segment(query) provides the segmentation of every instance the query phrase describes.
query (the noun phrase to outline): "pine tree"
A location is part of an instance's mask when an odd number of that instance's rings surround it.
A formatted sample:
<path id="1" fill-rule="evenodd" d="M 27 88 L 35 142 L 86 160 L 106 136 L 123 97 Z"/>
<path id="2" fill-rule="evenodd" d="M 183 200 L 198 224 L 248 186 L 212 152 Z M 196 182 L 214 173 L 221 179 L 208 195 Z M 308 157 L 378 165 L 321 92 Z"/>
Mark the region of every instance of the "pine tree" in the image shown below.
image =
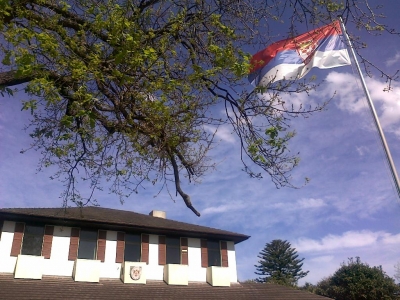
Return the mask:
<path id="1" fill-rule="evenodd" d="M 256 279 L 259 282 L 265 283 L 266 282 L 271 282 L 283 285 L 296 285 L 298 280 L 306 276 L 310 271 L 302 271 L 303 262 L 304 258 L 298 260 L 298 255 L 295 248 L 291 248 L 291 244 L 287 241 L 278 240 L 274 240 L 266 245 L 263 250 L 259 253 L 258 257 L 260 260 L 258 261 L 259 265 L 255 265 L 257 270 L 255 274 L 263 276 Z"/>

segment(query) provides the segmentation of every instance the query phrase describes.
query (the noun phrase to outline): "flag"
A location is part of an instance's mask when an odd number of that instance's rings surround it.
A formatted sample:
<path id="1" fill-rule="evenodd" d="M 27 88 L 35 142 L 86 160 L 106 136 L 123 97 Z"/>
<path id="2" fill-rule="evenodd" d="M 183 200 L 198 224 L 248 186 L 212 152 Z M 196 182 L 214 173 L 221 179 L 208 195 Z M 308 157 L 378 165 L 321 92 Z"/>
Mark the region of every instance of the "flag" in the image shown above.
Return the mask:
<path id="1" fill-rule="evenodd" d="M 261 85 L 267 85 L 268 83 L 284 79 L 289 80 L 294 80 L 304 77 L 313 67 L 317 67 L 321 69 L 333 68 L 350 64 L 350 60 L 344 41 L 343 43 L 342 33 L 339 21 L 336 21 L 330 24 L 305 33 L 296 37 L 283 40 L 274 43 L 263 50 L 255 54 L 250 61 L 252 68 L 248 77 L 250 82 L 256 86 Z"/>

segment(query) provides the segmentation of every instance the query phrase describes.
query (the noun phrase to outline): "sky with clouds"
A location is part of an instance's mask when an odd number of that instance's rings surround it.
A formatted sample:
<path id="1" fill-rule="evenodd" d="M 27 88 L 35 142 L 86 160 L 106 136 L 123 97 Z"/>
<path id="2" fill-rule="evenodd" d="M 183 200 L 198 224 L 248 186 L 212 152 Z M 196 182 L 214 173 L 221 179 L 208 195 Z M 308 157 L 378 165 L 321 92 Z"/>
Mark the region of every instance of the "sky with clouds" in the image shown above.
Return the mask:
<path id="1" fill-rule="evenodd" d="M 400 201 L 393 184 L 380 142 L 359 81 L 352 67 L 348 66 L 324 71 L 314 70 L 308 74 L 324 80 L 322 84 L 312 95 L 296 94 L 287 100 L 293 103 L 320 103 L 335 95 L 324 111 L 307 118 L 297 118 L 291 123 L 297 134 L 290 144 L 290 149 L 295 153 L 300 152 L 301 162 L 292 174 L 294 183 L 301 186 L 305 177 L 312 179 L 308 184 L 298 189 L 285 188 L 279 189 L 266 177 L 261 180 L 251 179 L 243 171 L 239 160 L 240 150 L 238 140 L 228 127 L 221 127 L 217 133 L 218 145 L 210 151 L 217 164 L 217 169 L 206 176 L 201 183 L 192 185 L 183 184 L 184 190 L 190 194 L 195 206 L 203 215 L 199 218 L 191 213 L 179 198 L 172 200 L 166 190 L 161 191 L 149 184 L 144 184 L 138 195 L 134 194 L 121 206 L 117 197 L 106 192 L 95 194 L 100 206 L 148 213 L 153 209 L 164 210 L 171 219 L 229 230 L 249 235 L 250 239 L 237 245 L 238 276 L 240 280 L 256 278 L 254 272 L 258 254 L 267 243 L 274 239 L 288 240 L 305 259 L 303 269 L 311 272 L 300 283 L 307 281 L 314 283 L 331 274 L 350 257 L 358 256 L 371 265 L 380 265 L 392 277 L 394 273 L 394 266 L 400 259 Z M 33 151 L 20 154 L 21 150 L 29 147 L 30 138 L 23 129 L 29 116 L 28 112 L 21 112 L 22 93 L 13 98 L 5 97 L 0 100 L 0 207 L 52 207 L 62 205 L 59 196 L 63 184 L 50 180 L 52 170 L 36 171 L 40 154 Z M 396 167 L 400 170 L 400 83 L 392 82 L 392 92 L 384 91 L 388 84 L 376 75 L 366 81 L 386 136 Z M 370 37 L 365 35 L 368 45 L 363 54 L 374 63 L 382 67 L 390 74 L 400 69 L 400 36 Z M 396 14 L 400 9 L 400 1 L 369 1 L 386 5 L 387 22 L 400 29 Z M 349 25 L 350 34 L 355 29 Z"/>

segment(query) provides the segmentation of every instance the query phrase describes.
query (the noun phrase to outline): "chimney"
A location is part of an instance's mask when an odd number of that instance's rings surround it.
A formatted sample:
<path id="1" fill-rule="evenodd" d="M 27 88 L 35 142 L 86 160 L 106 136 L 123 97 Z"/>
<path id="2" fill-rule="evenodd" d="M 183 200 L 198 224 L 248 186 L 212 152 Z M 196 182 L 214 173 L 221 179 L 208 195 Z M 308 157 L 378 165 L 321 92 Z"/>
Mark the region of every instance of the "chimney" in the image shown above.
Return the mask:
<path id="1" fill-rule="evenodd" d="M 166 219 L 166 212 L 157 210 L 153 210 L 148 214 L 151 216 L 161 218 Z"/>

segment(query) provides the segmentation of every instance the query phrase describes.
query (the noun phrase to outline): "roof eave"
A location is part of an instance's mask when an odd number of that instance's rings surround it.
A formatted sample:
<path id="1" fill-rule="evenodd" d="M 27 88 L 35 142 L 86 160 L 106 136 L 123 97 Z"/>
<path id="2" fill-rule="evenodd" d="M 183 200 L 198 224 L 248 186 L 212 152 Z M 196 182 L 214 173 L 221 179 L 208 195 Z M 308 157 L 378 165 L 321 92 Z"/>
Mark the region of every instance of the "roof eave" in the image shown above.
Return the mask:
<path id="1" fill-rule="evenodd" d="M 91 228 L 101 228 L 118 231 L 134 231 L 148 234 L 167 235 L 181 236 L 188 237 L 210 239 L 215 239 L 232 241 L 237 244 L 246 240 L 251 237 L 250 236 L 239 234 L 212 233 L 197 231 L 192 231 L 168 228 L 168 229 L 155 226 L 147 226 L 129 225 L 117 222 L 113 223 L 105 221 L 84 220 L 75 218 L 63 218 L 52 216 L 43 216 L 24 213 L 0 211 L 0 220 L 3 219 L 13 221 L 33 222 L 40 223 L 49 223 L 60 226 Z"/>

